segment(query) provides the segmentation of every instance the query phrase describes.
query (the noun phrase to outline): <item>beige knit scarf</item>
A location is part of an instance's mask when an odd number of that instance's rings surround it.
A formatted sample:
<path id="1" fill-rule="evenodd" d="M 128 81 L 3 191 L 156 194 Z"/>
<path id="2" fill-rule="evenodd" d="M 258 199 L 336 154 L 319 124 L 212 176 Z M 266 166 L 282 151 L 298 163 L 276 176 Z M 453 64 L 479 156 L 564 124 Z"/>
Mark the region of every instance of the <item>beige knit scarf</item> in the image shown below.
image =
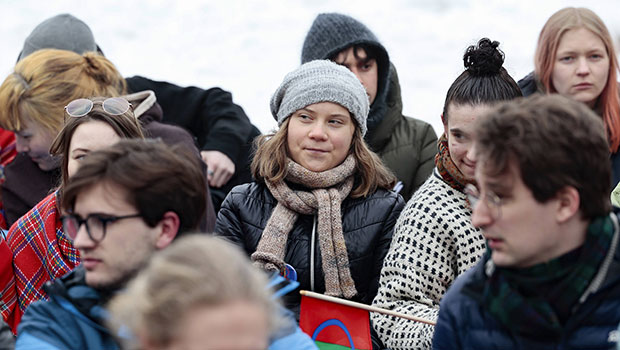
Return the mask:
<path id="1" fill-rule="evenodd" d="M 342 229 L 341 203 L 349 194 L 353 186 L 353 175 L 355 171 L 356 162 L 353 156 L 349 155 L 342 164 L 332 169 L 321 172 L 313 172 L 289 159 L 288 163 L 286 180 L 310 188 L 311 192 L 293 190 L 283 181 L 274 183 L 266 181 L 266 185 L 278 202 L 267 223 L 256 250 L 251 257 L 255 265 L 265 270 L 283 272 L 285 267 L 284 258 L 288 236 L 300 214 L 311 215 L 318 213 L 318 225 L 317 229 L 326 289 L 325 294 L 332 296 L 351 298 L 357 294 L 354 282 L 351 276 L 346 246 Z"/>

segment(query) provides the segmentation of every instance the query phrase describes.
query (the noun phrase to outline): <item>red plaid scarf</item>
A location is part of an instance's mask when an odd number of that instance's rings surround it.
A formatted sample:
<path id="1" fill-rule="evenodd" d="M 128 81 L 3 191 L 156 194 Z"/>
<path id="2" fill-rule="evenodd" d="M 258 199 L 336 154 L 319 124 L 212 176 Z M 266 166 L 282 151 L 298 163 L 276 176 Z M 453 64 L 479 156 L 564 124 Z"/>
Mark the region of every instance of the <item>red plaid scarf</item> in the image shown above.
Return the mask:
<path id="1" fill-rule="evenodd" d="M 0 300 L 0 311 L 3 317 L 15 332 L 22 315 L 28 305 L 34 301 L 47 298 L 46 294 L 42 288 L 44 283 L 64 275 L 73 269 L 80 261 L 79 254 L 70 241 L 64 234 L 57 205 L 58 195 L 57 191 L 49 195 L 11 226 L 7 236 L 7 241 L 3 243 L 8 245 L 12 255 L 13 269 L 12 278 L 6 274 L 0 275 L 0 289 L 2 293 Z"/>

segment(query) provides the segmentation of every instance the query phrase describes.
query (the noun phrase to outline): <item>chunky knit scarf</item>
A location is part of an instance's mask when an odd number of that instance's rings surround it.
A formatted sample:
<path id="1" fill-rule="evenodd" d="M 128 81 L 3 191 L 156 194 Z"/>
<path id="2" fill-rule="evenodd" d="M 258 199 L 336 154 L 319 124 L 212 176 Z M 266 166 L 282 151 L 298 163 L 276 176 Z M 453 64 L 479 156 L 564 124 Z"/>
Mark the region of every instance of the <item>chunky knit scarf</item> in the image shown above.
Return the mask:
<path id="1" fill-rule="evenodd" d="M 482 288 L 482 302 L 491 314 L 507 327 L 517 334 L 541 338 L 555 338 L 561 333 L 563 324 L 592 281 L 609 251 L 615 230 L 612 220 L 609 216 L 596 218 L 589 225 L 585 242 L 581 249 L 569 253 L 550 261 L 525 269 L 517 269 L 495 268 L 489 258 L 489 254 L 485 255 L 488 278 Z"/>
<path id="2" fill-rule="evenodd" d="M 444 132 L 437 142 L 438 152 L 435 157 L 435 162 L 437 169 L 443 180 L 453 188 L 462 191 L 467 184 L 473 182 L 472 180 L 468 180 L 459 170 L 450 157 L 449 147 L 447 138 Z"/>
<path id="3" fill-rule="evenodd" d="M 286 180 L 310 188 L 311 192 L 293 190 L 283 181 L 273 183 L 266 180 L 266 185 L 278 202 L 267 223 L 256 250 L 251 257 L 255 265 L 269 271 L 284 271 L 284 258 L 288 236 L 300 214 L 307 215 L 318 213 L 318 225 L 317 229 L 326 289 L 325 294 L 340 297 L 351 298 L 357 294 L 354 282 L 351 276 L 346 246 L 342 229 L 341 203 L 349 194 L 353 186 L 353 178 L 356 162 L 353 156 L 349 155 L 342 164 L 332 169 L 322 172 L 312 172 L 291 160 L 288 160 Z"/>

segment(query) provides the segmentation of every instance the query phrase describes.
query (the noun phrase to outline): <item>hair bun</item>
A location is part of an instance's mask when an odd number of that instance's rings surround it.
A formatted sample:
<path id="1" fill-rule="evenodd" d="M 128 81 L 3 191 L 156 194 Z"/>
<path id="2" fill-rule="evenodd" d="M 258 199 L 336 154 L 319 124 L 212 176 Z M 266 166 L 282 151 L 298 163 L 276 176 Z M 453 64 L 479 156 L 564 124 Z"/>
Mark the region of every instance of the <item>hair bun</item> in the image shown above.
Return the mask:
<path id="1" fill-rule="evenodd" d="M 494 75 L 499 73 L 504 61 L 504 53 L 498 48 L 500 42 L 496 41 L 492 41 L 487 38 L 483 38 L 478 41 L 477 45 L 473 45 L 468 47 L 463 57 L 465 68 L 473 75 L 479 76 L 488 75 Z"/>

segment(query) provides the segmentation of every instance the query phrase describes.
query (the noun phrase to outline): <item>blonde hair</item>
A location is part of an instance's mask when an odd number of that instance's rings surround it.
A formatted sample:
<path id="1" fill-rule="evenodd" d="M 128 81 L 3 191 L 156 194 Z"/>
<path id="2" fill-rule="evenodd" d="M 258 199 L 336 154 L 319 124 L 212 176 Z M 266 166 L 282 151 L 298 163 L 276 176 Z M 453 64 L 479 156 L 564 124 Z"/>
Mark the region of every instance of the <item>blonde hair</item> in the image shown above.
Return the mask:
<path id="1" fill-rule="evenodd" d="M 251 170 L 255 180 L 275 182 L 285 179 L 287 172 L 288 146 L 287 148 L 288 127 L 290 118 L 286 118 L 278 130 L 270 134 L 259 136 L 255 142 L 256 151 L 251 164 Z M 353 136 L 350 152 L 356 158 L 356 182 L 351 194 L 352 198 L 365 197 L 375 192 L 377 188 L 392 189 L 397 179 L 376 154 L 369 149 L 362 137 L 360 129 L 356 126 Z"/>
<path id="2" fill-rule="evenodd" d="M 198 234 L 181 237 L 170 246 L 154 256 L 148 265 L 129 285 L 125 292 L 120 294 L 111 301 L 109 308 L 112 314 L 112 328 L 118 330 L 122 327 L 128 327 L 135 336 L 140 335 L 150 344 L 159 347 L 168 345 L 175 339 L 180 319 L 190 311 L 202 306 L 212 306 L 234 301 L 249 301 L 263 308 L 268 319 L 268 327 L 270 331 L 279 325 L 275 305 L 268 288 L 265 274 L 251 265 L 247 257 L 236 247 L 220 238 Z M 131 349 L 138 345 L 133 343 L 138 339 L 132 339 L 128 345 Z"/>
<path id="3" fill-rule="evenodd" d="M 103 56 L 94 52 L 87 52 L 82 55 L 70 51 L 51 49 L 42 49 L 31 54 L 17 63 L 13 71 L 0 86 L 0 126 L 6 129 L 16 131 L 23 129 L 25 120 L 37 123 L 55 134 L 61 129 L 64 119 L 64 106 L 74 99 L 96 96 L 119 96 L 126 93 L 126 82 L 111 62 Z"/>
<path id="4" fill-rule="evenodd" d="M 596 35 L 604 42 L 609 58 L 609 70 L 607 83 L 600 95 L 597 102 L 601 111 L 607 134 L 609 144 L 609 148 L 612 153 L 617 151 L 620 145 L 620 100 L 617 79 L 618 60 L 616 56 L 612 38 L 607 28 L 601 19 L 592 11 L 586 8 L 579 8 L 567 7 L 556 12 L 548 19 L 540 33 L 535 55 L 535 73 L 545 92 L 550 93 L 556 93 L 552 80 L 553 67 L 556 62 L 557 49 L 564 33 L 572 29 L 584 28 Z"/>

